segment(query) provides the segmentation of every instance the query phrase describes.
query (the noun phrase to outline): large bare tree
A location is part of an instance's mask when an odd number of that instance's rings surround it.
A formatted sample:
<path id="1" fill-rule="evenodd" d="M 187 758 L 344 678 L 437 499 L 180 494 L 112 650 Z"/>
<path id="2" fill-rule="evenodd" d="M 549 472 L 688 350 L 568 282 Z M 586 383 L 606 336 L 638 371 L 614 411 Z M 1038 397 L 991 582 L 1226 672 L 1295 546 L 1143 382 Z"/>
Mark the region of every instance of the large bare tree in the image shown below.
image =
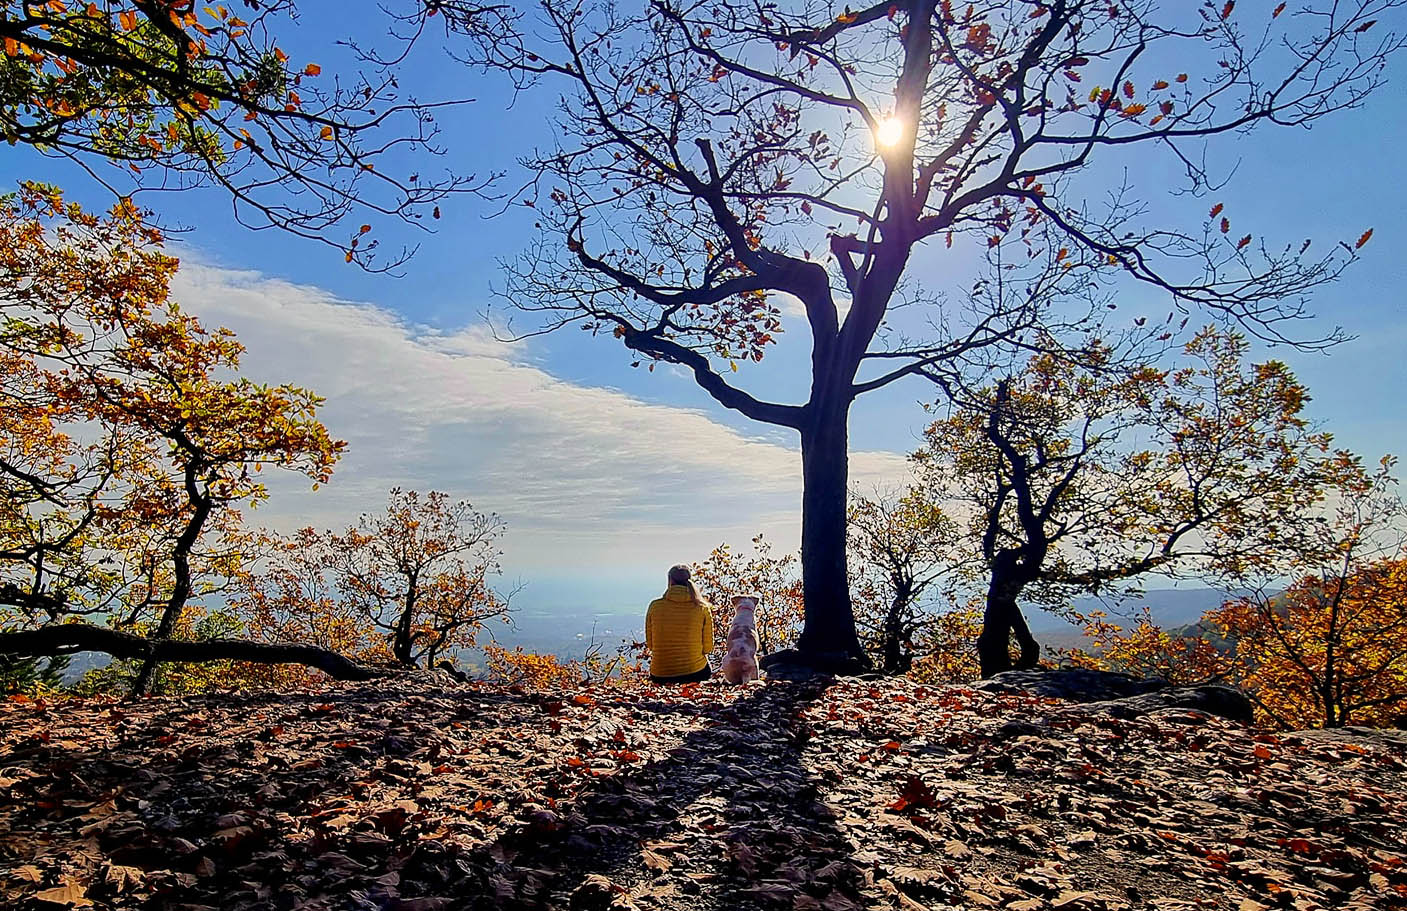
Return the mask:
<path id="1" fill-rule="evenodd" d="M 1078 330 L 1083 316 L 1055 303 L 1116 281 L 1158 288 L 1173 308 L 1196 309 L 1236 322 L 1259 337 L 1314 345 L 1334 339 L 1332 330 L 1310 338 L 1299 326 L 1307 291 L 1336 276 L 1355 251 L 1348 243 L 1319 256 L 1230 231 L 1230 214 L 1197 201 L 1191 231 L 1150 219 L 1138 187 L 1109 185 L 1130 155 L 1168 157 L 1187 173 L 1186 189 L 1206 191 L 1215 177 L 1203 166 L 1208 141 L 1256 127 L 1301 126 L 1362 102 L 1403 40 L 1387 26 L 1404 0 L 1311 3 L 1295 10 L 1112 0 L 1005 0 L 975 4 L 901 0 L 848 9 L 821 2 L 779 3 L 666 0 L 644 3 L 551 2 L 520 20 L 519 39 L 472 43 L 472 58 L 558 94 L 557 141 L 527 159 L 533 177 L 523 200 L 540 214 L 541 237 L 509 272 L 505 296 L 533 319 L 519 334 L 574 326 L 618 339 L 641 364 L 680 364 L 717 402 L 753 420 L 792 429 L 799 435 L 803 477 L 802 544 L 806 621 L 798 648 L 818 664 L 861 655 L 846 583 L 847 417 L 856 398 L 909 376 L 942 376 L 963 358 L 1061 336 L 1052 322 Z M 804 402 L 774 402 L 744 388 L 738 362 L 761 359 L 783 330 L 781 306 L 799 301 L 810 336 L 810 392 Z M 473 10 L 440 0 L 431 4 L 450 30 L 474 31 Z M 919 288 L 914 272 L 953 277 L 949 297 Z M 992 268 L 969 286 L 969 263 L 984 256 Z"/>

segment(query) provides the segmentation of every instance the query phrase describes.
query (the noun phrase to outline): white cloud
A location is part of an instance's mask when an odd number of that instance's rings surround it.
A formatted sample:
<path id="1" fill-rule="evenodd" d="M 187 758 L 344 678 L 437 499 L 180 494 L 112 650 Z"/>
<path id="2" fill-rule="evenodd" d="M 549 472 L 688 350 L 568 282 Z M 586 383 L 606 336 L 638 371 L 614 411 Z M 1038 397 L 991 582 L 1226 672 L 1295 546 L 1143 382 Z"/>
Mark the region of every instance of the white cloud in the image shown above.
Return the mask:
<path id="1" fill-rule="evenodd" d="M 381 504 L 389 486 L 441 489 L 503 515 L 508 522 L 507 563 L 530 576 L 535 567 L 608 574 L 700 557 L 723 539 L 741 543 L 760 529 L 784 548 L 796 546 L 799 511 L 799 454 L 795 449 L 740 434 L 699 411 L 646 402 L 618 391 L 567 383 L 529 362 L 523 348 L 499 343 L 477 328 L 450 333 L 410 326 L 388 309 L 338 300 L 320 289 L 202 264 L 188 257 L 174 284 L 179 301 L 208 324 L 229 326 L 247 347 L 243 372 L 262 381 L 299 383 L 326 397 L 322 417 L 334 434 L 350 444 L 331 485 L 314 494 L 293 478 L 273 480 L 274 497 L 252 519 L 284 530 L 306 524 L 334 528 Z M 852 453 L 852 479 L 864 487 L 905 476 L 905 459 L 896 452 Z"/>
<path id="2" fill-rule="evenodd" d="M 807 317 L 805 306 L 801 300 L 794 295 L 784 292 L 779 292 L 774 295 L 777 304 L 784 315 L 803 320 Z M 852 303 L 851 298 L 841 297 L 836 297 L 834 301 L 836 306 L 838 319 L 843 322 L 850 310 Z"/>

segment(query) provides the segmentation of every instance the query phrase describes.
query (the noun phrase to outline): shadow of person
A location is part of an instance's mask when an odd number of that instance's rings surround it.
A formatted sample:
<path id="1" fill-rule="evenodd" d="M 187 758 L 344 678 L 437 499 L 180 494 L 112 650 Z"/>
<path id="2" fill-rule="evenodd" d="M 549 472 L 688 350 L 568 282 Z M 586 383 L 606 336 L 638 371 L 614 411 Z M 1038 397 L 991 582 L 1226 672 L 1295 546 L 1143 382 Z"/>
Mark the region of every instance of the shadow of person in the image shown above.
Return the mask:
<path id="1" fill-rule="evenodd" d="M 675 907 L 709 897 L 735 907 L 850 908 L 862 887 L 862 873 L 850 859 L 853 849 L 822 799 L 820 780 L 808 772 L 803 755 L 810 733 L 802 715 L 826 688 L 823 682 L 770 682 L 733 701 L 705 706 L 648 701 L 635 707 L 643 711 L 691 715 L 703 724 L 663 758 L 596 782 L 544 824 L 527 823 L 500 841 L 494 851 L 503 862 L 497 873 L 513 880 L 513 891 L 518 906 L 586 908 Z"/>

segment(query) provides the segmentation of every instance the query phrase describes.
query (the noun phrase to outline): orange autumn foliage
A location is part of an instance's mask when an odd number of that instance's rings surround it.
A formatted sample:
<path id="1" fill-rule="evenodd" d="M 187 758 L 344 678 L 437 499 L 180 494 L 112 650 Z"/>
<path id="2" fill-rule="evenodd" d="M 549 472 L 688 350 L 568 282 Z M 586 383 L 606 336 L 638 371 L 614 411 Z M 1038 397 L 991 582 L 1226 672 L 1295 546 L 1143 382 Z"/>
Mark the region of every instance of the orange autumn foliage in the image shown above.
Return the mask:
<path id="1" fill-rule="evenodd" d="M 1121 671 L 1141 678 L 1158 677 L 1178 685 L 1193 685 L 1226 680 L 1233 672 L 1233 660 L 1227 653 L 1202 636 L 1170 634 L 1154 622 L 1146 606 L 1135 619 L 1131 630 L 1112 622 L 1103 611 L 1095 611 L 1085 618 L 1084 633 L 1091 641 L 1088 651 L 1077 649 L 1060 652 L 1061 659 L 1074 666 Z"/>
<path id="2" fill-rule="evenodd" d="M 304 528 L 289 536 L 264 533 L 261 561 L 242 577 L 243 587 L 233 603 L 247 619 L 254 639 L 312 644 L 367 662 L 434 666 L 477 644 L 477 635 L 490 620 L 508 621 L 511 593 L 498 592 L 489 584 L 498 571 L 498 541 L 505 528 L 499 516 L 475 511 L 467 501 L 453 502 L 441 491 L 390 490 L 386 512 L 366 515 L 342 533 Z"/>
<path id="3" fill-rule="evenodd" d="M 942 684 L 965 684 L 978 679 L 981 675 L 980 662 L 976 647 L 976 641 L 982 629 L 982 609 L 980 603 L 974 602 L 933 614 L 914 643 L 915 659 L 909 669 L 908 676 L 923 683 Z"/>
<path id="4" fill-rule="evenodd" d="M 1360 566 L 1335 577 L 1312 575 L 1301 578 L 1284 593 L 1274 598 L 1249 597 L 1233 600 L 1207 615 L 1235 645 L 1236 681 L 1255 696 L 1268 720 L 1283 727 L 1392 726 L 1407 720 L 1407 555 Z"/>
<path id="5" fill-rule="evenodd" d="M 1166 678 L 1175 683 L 1228 682 L 1249 692 L 1261 724 L 1288 729 L 1352 725 L 1391 726 L 1407 721 L 1407 520 L 1407 507 L 1396 494 L 1392 458 L 1385 458 L 1376 471 L 1367 471 L 1356 458 L 1345 454 L 1337 464 L 1339 471 L 1319 508 L 1287 516 L 1277 527 L 1264 529 L 1254 557 L 1233 579 L 1244 591 L 1206 614 L 1191 636 L 1161 630 L 1146 612 L 1128 632 L 1098 614 L 1090 616 L 1085 632 L 1094 640 L 1090 650 L 1063 653 L 1070 663 Z M 1281 579 L 1292 572 L 1294 581 L 1285 589 Z"/>
<path id="6" fill-rule="evenodd" d="M 528 651 L 520 646 L 511 649 L 494 644 L 483 647 L 489 679 L 508 685 L 540 690 L 557 690 L 588 685 L 607 685 L 620 688 L 629 688 L 646 685 L 644 654 L 641 643 L 622 643 L 613 654 L 607 654 L 599 643 L 593 641 L 581 659 L 563 658 L 553 654 Z"/>
<path id="7" fill-rule="evenodd" d="M 258 505 L 269 493 L 259 474 L 265 467 L 297 471 L 317 484 L 326 481 L 345 444 L 333 439 L 316 416 L 320 398 L 294 385 L 268 386 L 238 375 L 243 347 L 227 329 L 208 330 L 170 297 L 170 282 L 179 264 L 162 250 L 163 237 L 128 203 L 102 217 L 85 211 L 50 187 L 26 183 L 18 194 L 0 200 L 0 358 L 7 367 L 0 388 L 6 407 L 0 433 L 0 603 L 4 625 L 30 627 L 89 614 L 164 638 L 189 625 L 182 614 L 193 602 L 223 590 L 248 558 L 250 541 L 240 530 L 240 505 Z"/>

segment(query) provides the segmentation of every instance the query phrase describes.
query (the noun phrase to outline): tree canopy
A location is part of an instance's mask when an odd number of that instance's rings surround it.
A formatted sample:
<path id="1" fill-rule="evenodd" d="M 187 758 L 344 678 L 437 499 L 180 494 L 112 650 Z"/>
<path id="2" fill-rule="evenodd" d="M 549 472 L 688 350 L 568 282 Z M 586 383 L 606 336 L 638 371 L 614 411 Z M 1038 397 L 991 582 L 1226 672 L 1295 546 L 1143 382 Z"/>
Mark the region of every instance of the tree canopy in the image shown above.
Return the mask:
<path id="1" fill-rule="evenodd" d="M 1291 15 L 1218 6 L 1082 0 L 969 4 L 916 0 L 838 11 L 825 2 L 761 7 L 659 1 L 635 7 L 584 2 L 545 4 L 513 40 L 477 41 L 469 58 L 560 93 L 559 140 L 531 155 L 528 193 L 543 234 L 506 278 L 505 295 L 529 320 L 520 332 L 576 327 L 620 340 L 638 364 L 678 363 L 725 408 L 799 433 L 803 468 L 802 561 L 807 617 L 799 645 L 816 658 L 859 654 L 845 567 L 848 412 L 856 397 L 907 377 L 949 378 L 965 364 L 1037 346 L 1077 348 L 1089 340 L 1111 283 L 1156 288 L 1170 309 L 1200 310 L 1262 338 L 1313 345 L 1337 339 L 1335 330 L 1304 330 L 1305 295 L 1339 274 L 1371 232 L 1312 253 L 1309 245 L 1232 229 L 1233 214 L 1216 202 L 1189 229 L 1147 219 L 1142 201 L 1151 188 L 1119 185 L 1109 177 L 1125 155 L 1164 156 L 1186 172 L 1186 189 L 1202 195 L 1216 182 L 1202 164 L 1207 143 L 1262 126 L 1302 126 L 1365 101 L 1403 40 L 1382 21 L 1403 4 L 1396 0 L 1321 4 Z M 782 336 L 781 308 L 793 300 L 804 310 L 811 346 L 810 390 L 804 402 L 775 402 L 749 391 L 738 365 L 761 358 Z M 973 285 L 948 287 L 952 300 L 911 280 L 917 257 L 939 258 L 973 251 L 986 268 Z M 468 8 L 440 3 L 448 29 L 471 32 Z M 919 304 L 912 318 L 898 319 L 901 304 Z"/>
<path id="2" fill-rule="evenodd" d="M 189 0 L 12 0 L 0 8 L 0 139 L 76 162 L 121 197 L 142 190 L 170 190 L 211 183 L 231 195 L 237 219 L 252 227 L 276 227 L 336 246 L 347 259 L 375 269 L 393 268 L 405 259 L 405 250 L 377 260 L 379 241 L 367 236 L 373 225 L 340 229 L 343 218 L 417 220 L 438 213 L 437 204 L 453 194 L 484 189 L 488 177 L 407 168 L 405 153 L 437 153 L 437 109 L 463 102 L 417 100 L 399 85 L 394 65 L 408 53 L 415 34 L 396 39 L 398 54 L 379 56 L 370 50 L 357 54 L 359 69 L 325 74 L 318 62 L 295 61 L 277 42 L 297 23 L 298 5 L 291 0 L 202 5 Z M 502 10 L 465 6 L 461 27 L 474 30 L 497 26 Z M 418 5 L 413 19 L 422 20 L 433 12 Z"/>
<path id="3" fill-rule="evenodd" d="M 916 456 L 929 497 L 967 514 L 967 545 L 980 553 L 987 584 L 987 615 L 981 648 L 986 675 L 1008 668 L 1008 637 L 1013 629 L 1022 647 L 1021 664 L 1032 665 L 1040 654 L 1019 613 L 1018 598 L 1061 610 L 1073 594 L 1126 592 L 1149 574 L 1193 574 L 1226 581 L 1265 561 L 1277 528 L 1317 509 L 1327 490 L 1356 465 L 1351 455 L 1333 448 L 1331 436 L 1313 427 L 1302 413 L 1309 394 L 1281 361 L 1249 362 L 1246 338 L 1208 328 L 1191 338 L 1167 367 L 1128 365 L 1109 348 L 1092 348 L 1083 364 L 1045 354 L 1033 357 L 1023 372 L 960 395 L 952 414 L 928 427 L 925 446 Z"/>

